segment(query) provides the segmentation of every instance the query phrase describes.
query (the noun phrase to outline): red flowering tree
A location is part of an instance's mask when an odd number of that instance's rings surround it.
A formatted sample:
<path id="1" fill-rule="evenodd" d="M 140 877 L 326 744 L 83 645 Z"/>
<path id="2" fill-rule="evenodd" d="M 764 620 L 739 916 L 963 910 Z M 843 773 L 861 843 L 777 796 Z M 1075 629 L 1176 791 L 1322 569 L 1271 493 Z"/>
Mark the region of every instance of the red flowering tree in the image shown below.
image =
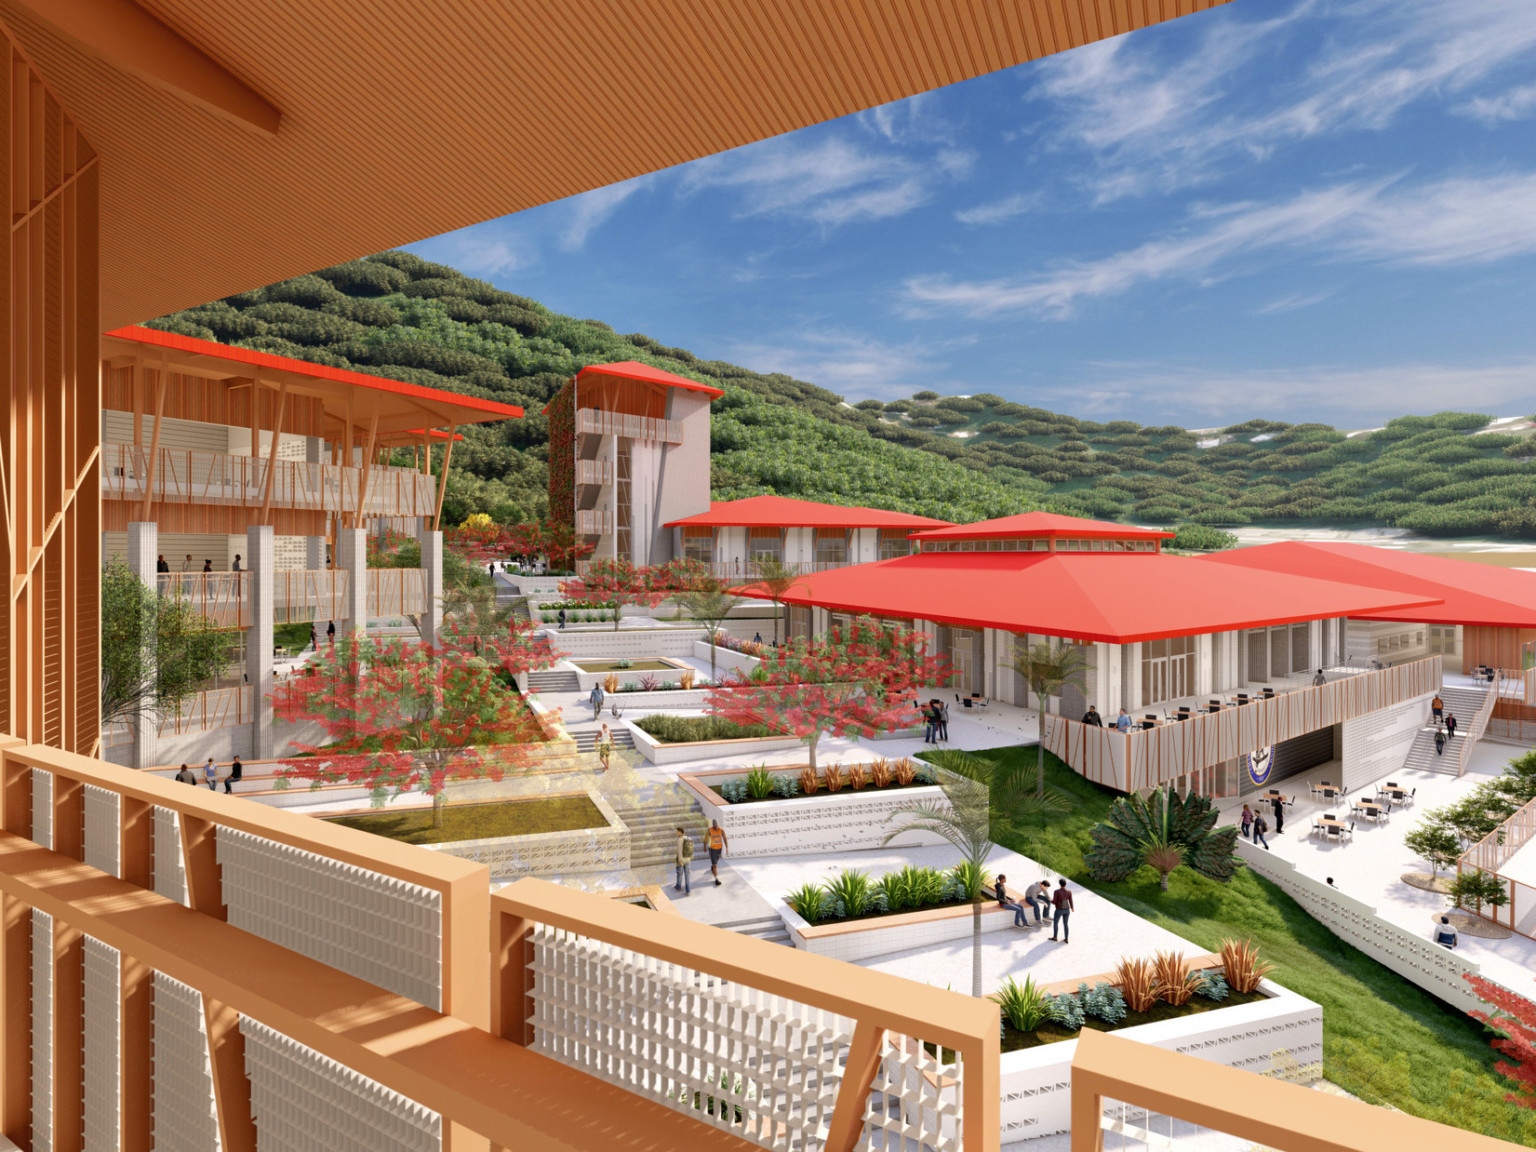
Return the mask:
<path id="1" fill-rule="evenodd" d="M 473 514 L 457 527 L 445 530 L 444 544 L 470 562 L 480 564 L 510 556 L 547 557 L 551 567 L 557 571 L 572 571 L 577 561 L 590 554 L 593 546 L 575 535 L 571 526 L 552 521 L 532 522 L 509 526 L 498 524 L 485 514 Z"/>
<path id="2" fill-rule="evenodd" d="M 500 682 L 493 664 L 451 646 L 436 650 L 420 642 L 369 639 L 352 635 L 319 652 L 298 678 L 282 682 L 272 695 L 275 716 L 288 723 L 318 723 L 329 739 L 321 746 L 299 746 L 304 755 L 284 762 L 277 773 L 278 788 L 299 780 L 313 787 L 337 782 L 367 787 L 376 806 L 407 793 L 422 793 L 432 798 L 434 826 L 441 827 L 448 783 L 471 778 L 499 779 L 526 766 L 544 734 L 519 696 Z"/>
<path id="3" fill-rule="evenodd" d="M 1490 1045 L 1509 1060 L 1496 1061 L 1495 1071 L 1515 1083 L 1516 1090 L 1506 1096 L 1506 1100 L 1523 1108 L 1536 1109 L 1536 1003 L 1480 976 L 1465 973 L 1465 978 L 1480 999 L 1494 1008 L 1494 1012 L 1471 1011 L 1469 1015 L 1497 1033 Z"/>
<path id="4" fill-rule="evenodd" d="M 662 568 L 635 565 L 623 558 L 603 558 L 591 562 L 585 575 L 560 584 L 561 592 L 573 599 L 615 603 L 614 629 L 619 630 L 622 607 L 632 603 L 653 608 L 669 594 Z"/>
<path id="5" fill-rule="evenodd" d="M 903 627 L 883 627 L 864 617 L 844 628 L 835 628 L 823 636 L 764 651 L 759 666 L 747 675 L 735 671 L 708 692 L 704 707 L 709 714 L 741 725 L 760 725 L 797 735 L 808 744 L 810 767 L 815 770 L 818 741 L 823 734 L 868 738 L 919 722 L 918 691 L 921 687 L 947 681 L 954 671 L 946 659 L 927 653 L 927 636 Z"/>
<path id="6" fill-rule="evenodd" d="M 555 649 L 550 640 L 532 621 L 507 612 L 498 611 L 492 606 L 471 601 L 444 620 L 442 632 L 443 646 L 467 657 L 477 657 L 510 676 L 551 668 L 566 654 Z"/>

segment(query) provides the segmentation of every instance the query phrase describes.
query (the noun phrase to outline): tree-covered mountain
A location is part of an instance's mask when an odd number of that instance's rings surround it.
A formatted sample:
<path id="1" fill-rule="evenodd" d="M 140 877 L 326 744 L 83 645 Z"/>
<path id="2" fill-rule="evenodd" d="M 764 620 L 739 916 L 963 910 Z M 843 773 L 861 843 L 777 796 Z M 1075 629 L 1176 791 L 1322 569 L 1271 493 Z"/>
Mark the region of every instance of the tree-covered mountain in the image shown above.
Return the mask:
<path id="1" fill-rule="evenodd" d="M 762 374 L 722 361 L 707 361 L 638 333 L 622 335 L 600 321 L 576 319 L 409 253 L 394 250 L 163 317 L 152 327 L 522 405 L 525 419 L 472 428 L 454 454 L 446 517 L 484 510 L 505 521 L 539 517 L 545 512 L 547 425 L 539 411 L 565 378 L 587 364 L 634 359 L 725 389 L 713 415 L 714 494 L 718 500 L 768 493 L 846 504 L 868 504 L 965 522 L 1045 506 L 1080 515 L 1147 523 L 1392 525 L 1432 534 L 1536 535 L 1536 442 L 1527 423 L 1507 432 L 1482 415 L 1453 413 L 1395 419 L 1379 430 L 1350 434 L 1327 426 L 1254 420 L 1216 432 L 1085 421 L 984 394 L 960 397 L 921 392 L 908 401 L 847 403 L 834 393 L 782 374 Z"/>

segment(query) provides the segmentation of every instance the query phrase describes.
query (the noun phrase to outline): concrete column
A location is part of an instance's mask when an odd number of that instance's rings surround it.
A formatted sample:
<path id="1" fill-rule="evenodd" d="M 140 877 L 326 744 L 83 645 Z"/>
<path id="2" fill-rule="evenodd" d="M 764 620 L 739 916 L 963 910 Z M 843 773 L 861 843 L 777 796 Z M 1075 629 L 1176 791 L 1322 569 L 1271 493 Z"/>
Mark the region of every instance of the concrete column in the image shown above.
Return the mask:
<path id="1" fill-rule="evenodd" d="M 337 623 L 338 631 L 344 634 L 352 630 L 366 631 L 367 620 L 368 584 L 366 529 L 339 528 L 337 534 L 336 566 L 347 573 L 347 590 L 344 602 L 347 606 L 347 618 Z"/>
<path id="2" fill-rule="evenodd" d="M 250 526 L 247 531 L 247 570 L 243 576 L 250 623 L 246 636 L 246 677 L 252 693 L 252 750 L 254 759 L 271 759 L 274 750 L 273 717 L 270 697 L 273 687 L 275 551 L 273 529 L 269 526 Z"/>
<path id="3" fill-rule="evenodd" d="M 148 589 L 158 594 L 157 562 L 158 558 L 158 525 L 154 522 L 132 522 L 127 525 L 127 562 L 130 569 Z M 135 727 L 132 755 L 132 768 L 143 769 L 157 766 L 158 726 L 153 717 L 146 717 Z M 146 639 L 151 661 L 155 652 L 153 620 L 145 622 L 149 635 Z M 149 671 L 153 675 L 153 665 Z"/>
<path id="4" fill-rule="evenodd" d="M 1098 710 L 1101 717 L 1106 719 L 1106 723 L 1112 723 L 1119 711 L 1121 695 L 1121 662 L 1120 646 L 1104 642 L 1097 642 L 1095 646 L 1098 672 L 1094 695 L 1090 701 Z"/>
<path id="5" fill-rule="evenodd" d="M 1141 708 L 1142 676 L 1142 644 L 1137 642 L 1122 646 L 1123 662 L 1122 706 L 1133 715 Z"/>
<path id="6" fill-rule="evenodd" d="M 425 609 L 420 619 L 419 633 L 422 641 L 435 647 L 439 644 L 443 617 L 443 535 L 441 531 L 424 531 L 418 535 L 423 584 L 426 600 Z"/>
<path id="7" fill-rule="evenodd" d="M 321 490 L 321 465 L 327 461 L 325 441 L 319 437 L 305 437 L 305 461 L 309 466 L 311 489 L 317 492 Z M 305 538 L 306 545 L 305 568 L 311 572 L 325 567 L 326 549 L 324 536 L 310 536 Z"/>
<path id="8" fill-rule="evenodd" d="M 1210 633 L 1195 636 L 1195 675 L 1194 694 L 1202 696 L 1206 696 L 1214 690 L 1213 664 L 1214 660 L 1213 645 L 1216 638 Z"/>

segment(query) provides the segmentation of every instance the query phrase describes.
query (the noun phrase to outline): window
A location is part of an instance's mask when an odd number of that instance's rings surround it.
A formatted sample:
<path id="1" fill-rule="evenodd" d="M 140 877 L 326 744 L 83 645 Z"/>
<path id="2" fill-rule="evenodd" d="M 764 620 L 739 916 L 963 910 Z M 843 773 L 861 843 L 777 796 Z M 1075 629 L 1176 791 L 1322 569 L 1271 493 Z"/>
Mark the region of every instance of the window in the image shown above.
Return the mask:
<path id="1" fill-rule="evenodd" d="M 708 564 L 712 564 L 714 560 L 714 541 L 712 535 L 702 537 L 685 537 L 683 544 L 684 558 Z"/>
<path id="2" fill-rule="evenodd" d="M 912 542 L 905 538 L 898 538 L 882 537 L 879 542 L 879 560 L 885 560 L 892 559 L 909 555 L 912 551 Z"/>
<path id="3" fill-rule="evenodd" d="M 1145 707 L 1191 695 L 1194 690 L 1195 656 L 1195 639 L 1192 635 L 1144 642 L 1141 646 L 1142 669 L 1141 706 Z"/>

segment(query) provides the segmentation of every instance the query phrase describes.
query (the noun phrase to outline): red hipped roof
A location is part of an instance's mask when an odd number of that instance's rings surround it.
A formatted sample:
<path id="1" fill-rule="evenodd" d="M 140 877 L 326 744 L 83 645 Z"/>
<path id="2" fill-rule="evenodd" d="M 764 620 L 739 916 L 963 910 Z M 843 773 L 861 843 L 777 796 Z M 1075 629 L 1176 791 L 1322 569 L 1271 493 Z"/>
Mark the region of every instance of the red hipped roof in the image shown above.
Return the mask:
<path id="1" fill-rule="evenodd" d="M 675 374 L 659 368 L 633 361 L 625 361 L 583 367 L 577 374 L 578 381 L 587 376 L 610 376 L 702 392 L 714 399 L 724 395 L 723 390 Z"/>
<path id="2" fill-rule="evenodd" d="M 1429 597 L 1215 564 L 1162 553 L 943 553 L 918 554 L 898 559 L 831 570 L 803 577 L 784 599 L 837 611 L 933 621 L 962 627 L 985 628 L 1114 643 L 1126 643 L 1343 616 L 1368 616 L 1425 605 Z"/>
<path id="3" fill-rule="evenodd" d="M 1047 538 L 1121 539 L 1168 539 L 1174 537 L 1172 532 L 1038 511 L 1028 513 L 914 533 L 913 539 L 986 539 L 1038 537 Z"/>
<path id="4" fill-rule="evenodd" d="M 917 515 L 865 507 L 848 507 L 786 498 L 774 495 L 765 495 L 726 502 L 712 502 L 708 512 L 669 522 L 667 527 L 802 527 L 857 528 L 871 527 L 915 529 L 945 526 L 948 522 Z"/>
<path id="5" fill-rule="evenodd" d="M 1536 573 L 1423 554 L 1341 542 L 1283 542 L 1216 553 L 1200 559 L 1211 565 L 1316 578 L 1431 598 L 1437 601 L 1432 606 L 1350 613 L 1362 619 L 1536 629 Z"/>

